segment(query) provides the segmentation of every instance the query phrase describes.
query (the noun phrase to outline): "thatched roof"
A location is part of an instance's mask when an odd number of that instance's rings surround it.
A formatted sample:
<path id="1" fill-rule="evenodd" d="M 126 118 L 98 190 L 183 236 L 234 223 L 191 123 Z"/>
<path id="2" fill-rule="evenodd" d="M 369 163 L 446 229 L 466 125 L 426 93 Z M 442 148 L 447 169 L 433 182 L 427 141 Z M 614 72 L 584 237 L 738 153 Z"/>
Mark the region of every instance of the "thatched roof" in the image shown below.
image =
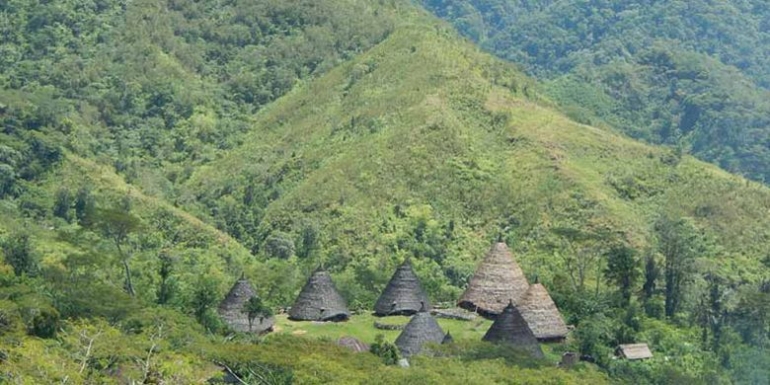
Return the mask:
<path id="1" fill-rule="evenodd" d="M 434 343 L 439 344 L 443 341 L 445 334 L 437 322 L 429 312 L 425 311 L 420 311 L 414 315 L 396 340 L 395 344 L 405 358 L 419 353 L 425 343 Z"/>
<path id="2" fill-rule="evenodd" d="M 625 358 L 629 360 L 635 360 L 652 358 L 653 355 L 647 344 L 643 343 L 639 343 L 635 344 L 627 344 L 619 345 L 615 353 L 622 358 Z"/>
<path id="3" fill-rule="evenodd" d="M 568 330 L 558 309 L 544 286 L 539 283 L 533 283 L 525 294 L 519 301 L 517 307 L 530 328 L 538 340 L 543 341 L 558 341 L 562 340 L 566 337 Z"/>
<path id="4" fill-rule="evenodd" d="M 349 317 L 349 312 L 345 301 L 337 291 L 329 274 L 321 269 L 317 269 L 310 277 L 289 311 L 289 319 L 300 321 L 346 321 Z"/>
<path id="5" fill-rule="evenodd" d="M 510 300 L 509 305 L 504 308 L 503 312 L 499 314 L 494 322 L 483 338 L 484 341 L 499 343 L 508 343 L 520 348 L 529 352 L 535 357 L 540 358 L 544 357 L 543 353 L 535 336 L 520 313 Z"/>
<path id="6" fill-rule="evenodd" d="M 467 288 L 459 301 L 458 306 L 470 311 L 475 311 L 487 318 L 492 319 L 504 309 L 506 305 L 511 299 L 516 303 L 528 289 L 529 285 L 523 272 L 514 259 L 512 254 L 505 243 L 499 242 L 493 245 L 471 279 Z"/>
<path id="7" fill-rule="evenodd" d="M 275 320 L 272 316 L 268 317 L 256 317 L 252 322 L 250 327 L 249 323 L 248 316 L 244 311 L 244 308 L 249 299 L 258 296 L 249 282 L 244 278 L 240 278 L 233 286 L 218 307 L 218 313 L 224 322 L 232 329 L 239 332 L 248 332 L 260 334 L 272 330 Z"/>
<path id="8" fill-rule="evenodd" d="M 374 314 L 378 316 L 401 315 L 411 315 L 417 313 L 420 309 L 422 302 L 429 311 L 431 307 L 428 298 L 412 268 L 411 262 L 407 259 L 397 269 L 389 282 L 377 301 L 374 308 Z"/>

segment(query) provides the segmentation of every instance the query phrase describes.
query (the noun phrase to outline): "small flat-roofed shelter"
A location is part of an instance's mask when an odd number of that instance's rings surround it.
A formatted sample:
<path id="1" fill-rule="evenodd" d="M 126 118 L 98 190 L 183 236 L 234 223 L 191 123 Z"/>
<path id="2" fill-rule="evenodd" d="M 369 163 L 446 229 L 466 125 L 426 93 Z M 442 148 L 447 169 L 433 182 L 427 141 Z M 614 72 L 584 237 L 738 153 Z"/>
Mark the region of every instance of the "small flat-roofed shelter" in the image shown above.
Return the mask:
<path id="1" fill-rule="evenodd" d="M 654 357 L 651 351 L 646 343 L 637 343 L 635 344 L 625 344 L 619 345 L 616 351 L 616 355 L 621 358 L 624 358 L 630 360 L 635 360 L 648 359 Z"/>

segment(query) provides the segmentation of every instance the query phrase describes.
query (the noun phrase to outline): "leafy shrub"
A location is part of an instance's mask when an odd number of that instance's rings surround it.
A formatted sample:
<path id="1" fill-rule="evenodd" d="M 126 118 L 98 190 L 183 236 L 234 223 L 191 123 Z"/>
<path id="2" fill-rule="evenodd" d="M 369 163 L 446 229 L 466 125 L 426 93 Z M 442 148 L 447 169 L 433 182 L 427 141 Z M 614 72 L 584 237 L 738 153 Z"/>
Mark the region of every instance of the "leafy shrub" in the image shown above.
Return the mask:
<path id="1" fill-rule="evenodd" d="M 54 308 L 47 304 L 40 298 L 34 295 L 23 297 L 18 301 L 22 318 L 24 321 L 28 334 L 43 338 L 53 338 L 56 334 L 60 326 L 60 316 L 58 311 Z"/>
<path id="2" fill-rule="evenodd" d="M 387 342 L 382 334 L 378 334 L 375 338 L 375 342 L 370 346 L 370 352 L 375 355 L 381 358 L 386 365 L 394 365 L 398 363 L 399 358 L 398 349 L 394 344 Z"/>
<path id="3" fill-rule="evenodd" d="M 6 263 L 13 267 L 15 275 L 19 276 L 24 274 L 31 275 L 35 273 L 37 269 L 37 262 L 34 256 L 29 235 L 25 233 L 17 233 L 11 235 L 2 242 L 2 250 Z"/>
<path id="4" fill-rule="evenodd" d="M 295 246 L 294 242 L 289 234 L 283 232 L 275 231 L 270 234 L 265 241 L 265 253 L 272 258 L 287 259 L 295 254 Z"/>
<path id="5" fill-rule="evenodd" d="M 10 301 L 4 300 L 0 300 L 0 336 L 14 332 L 21 326 L 21 322 L 17 305 Z"/>

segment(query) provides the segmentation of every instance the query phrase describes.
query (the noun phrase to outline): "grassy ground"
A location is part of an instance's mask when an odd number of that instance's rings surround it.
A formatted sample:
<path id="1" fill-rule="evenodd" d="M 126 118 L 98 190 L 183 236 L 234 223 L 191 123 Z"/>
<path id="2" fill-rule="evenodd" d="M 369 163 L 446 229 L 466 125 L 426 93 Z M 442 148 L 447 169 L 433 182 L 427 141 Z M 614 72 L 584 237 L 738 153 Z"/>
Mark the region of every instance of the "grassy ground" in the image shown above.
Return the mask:
<path id="1" fill-rule="evenodd" d="M 410 317 L 403 316 L 387 317 L 382 318 L 367 314 L 353 315 L 348 322 L 333 323 L 313 322 L 297 322 L 288 320 L 286 314 L 276 316 L 276 333 L 299 335 L 311 337 L 337 339 L 343 336 L 352 336 L 368 343 L 372 343 L 378 334 L 383 334 L 387 341 L 395 341 L 400 331 L 381 330 L 374 327 L 375 322 L 404 325 L 408 322 Z M 492 323 L 491 321 L 478 317 L 472 321 L 465 321 L 442 319 L 437 319 L 440 325 L 444 331 L 449 331 L 455 339 L 481 339 L 484 334 Z"/>
<path id="2" fill-rule="evenodd" d="M 313 322 L 298 322 L 288 320 L 286 313 L 276 316 L 275 333 L 267 336 L 286 334 L 311 338 L 336 340 L 343 336 L 352 336 L 368 344 L 373 343 L 378 334 L 384 335 L 386 341 L 394 342 L 401 332 L 397 330 L 381 330 L 374 327 L 375 322 L 386 324 L 398 324 L 405 325 L 411 317 L 401 316 L 379 318 L 367 313 L 351 316 L 350 321 L 337 323 Z M 493 322 L 478 316 L 475 320 L 469 321 L 442 319 L 436 319 L 444 331 L 449 331 L 453 337 L 455 341 L 480 341 Z M 541 346 L 549 361 L 557 361 L 565 345 L 548 345 L 542 344 Z"/>

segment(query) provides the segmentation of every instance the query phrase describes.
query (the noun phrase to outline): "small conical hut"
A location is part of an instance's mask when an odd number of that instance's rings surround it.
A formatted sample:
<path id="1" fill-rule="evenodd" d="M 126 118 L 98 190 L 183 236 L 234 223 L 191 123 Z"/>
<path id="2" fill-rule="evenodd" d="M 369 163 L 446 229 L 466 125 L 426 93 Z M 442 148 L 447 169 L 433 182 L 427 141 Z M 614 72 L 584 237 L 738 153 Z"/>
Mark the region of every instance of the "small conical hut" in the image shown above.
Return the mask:
<path id="1" fill-rule="evenodd" d="M 542 342 L 562 342 L 566 337 L 568 330 L 559 311 L 554 302 L 543 285 L 539 283 L 534 283 L 530 287 L 522 298 L 521 298 L 517 307 L 525 320 L 537 339 Z"/>
<path id="2" fill-rule="evenodd" d="M 297 321 L 346 321 L 349 317 L 349 313 L 346 302 L 336 289 L 329 273 L 319 268 L 310 277 L 306 283 L 289 311 L 289 319 Z"/>
<path id="3" fill-rule="evenodd" d="M 374 314 L 378 316 L 407 315 L 411 315 L 417 313 L 420 309 L 423 302 L 428 311 L 431 307 L 427 295 L 423 289 L 418 278 L 414 272 L 410 261 L 407 259 L 399 266 L 377 301 L 374 308 Z"/>
<path id="4" fill-rule="evenodd" d="M 429 343 L 441 344 L 445 336 L 445 334 L 438 323 L 428 311 L 423 307 L 420 311 L 415 314 L 395 341 L 395 344 L 399 349 L 403 357 L 408 357 L 417 354 L 421 351 L 424 344 Z"/>
<path id="5" fill-rule="evenodd" d="M 477 312 L 485 318 L 494 319 L 505 307 L 508 302 L 512 299 L 515 303 L 522 297 L 529 287 L 527 280 L 506 244 L 501 241 L 493 245 L 471 279 L 467 288 L 458 302 L 458 306 L 467 310 Z"/>
<path id="6" fill-rule="evenodd" d="M 273 316 L 257 317 L 249 324 L 249 317 L 245 310 L 245 306 L 251 297 L 257 297 L 257 294 L 249 282 L 244 278 L 240 278 L 233 286 L 218 307 L 218 313 L 224 322 L 232 329 L 238 332 L 261 334 L 272 330 L 275 320 Z"/>
<path id="7" fill-rule="evenodd" d="M 482 340 L 497 343 L 507 343 L 526 351 L 530 352 L 534 357 L 541 358 L 545 357 L 534 334 L 527 324 L 521 314 L 516 308 L 511 301 L 498 316 L 490 328 L 484 336 Z"/>

